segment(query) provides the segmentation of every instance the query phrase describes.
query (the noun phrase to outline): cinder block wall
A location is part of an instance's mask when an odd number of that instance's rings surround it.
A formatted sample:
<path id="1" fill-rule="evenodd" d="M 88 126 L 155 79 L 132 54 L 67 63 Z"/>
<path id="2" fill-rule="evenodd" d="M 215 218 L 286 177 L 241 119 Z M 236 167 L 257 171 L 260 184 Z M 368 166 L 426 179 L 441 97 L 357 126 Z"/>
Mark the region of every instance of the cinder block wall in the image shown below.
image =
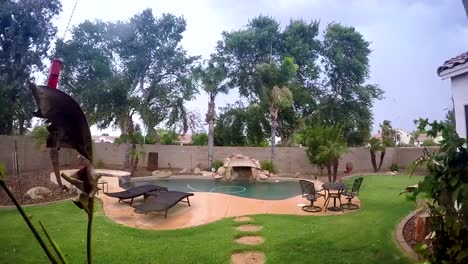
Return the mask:
<path id="1" fill-rule="evenodd" d="M 13 161 L 14 141 L 17 140 L 19 166 L 21 170 L 28 171 L 42 169 L 51 169 L 51 164 L 48 153 L 35 147 L 31 137 L 0 136 L 0 162 L 5 164 L 10 173 L 13 169 Z M 208 148 L 204 146 L 147 145 L 137 147 L 146 153 L 153 152 L 158 152 L 158 164 L 160 169 L 168 168 L 170 163 L 171 167 L 177 169 L 193 169 L 198 166 L 203 169 L 208 169 Z M 299 174 L 317 174 L 317 168 L 309 163 L 304 148 L 286 147 L 277 147 L 276 152 L 276 165 L 280 173 Z M 93 143 L 94 163 L 101 162 L 106 165 L 122 166 L 124 161 L 126 146 L 108 143 Z M 402 169 L 408 168 L 411 163 L 423 154 L 423 148 L 416 147 L 414 148 L 387 148 L 382 170 L 387 170 L 392 163 L 398 163 Z M 348 153 L 344 154 L 340 161 L 339 172 L 344 171 L 347 162 L 353 162 L 354 171 L 361 172 L 372 172 L 369 148 L 350 148 Z M 259 160 L 269 160 L 270 149 L 262 147 L 214 147 L 214 160 L 221 160 L 233 154 L 241 154 L 253 157 Z M 60 164 L 65 165 L 77 165 L 77 151 L 62 148 L 60 152 Z M 139 167 L 147 167 L 147 154 L 139 163 Z M 437 151 L 438 147 L 431 147 L 427 150 L 431 152 Z"/>
<path id="2" fill-rule="evenodd" d="M 15 142 L 16 139 L 18 162 L 20 171 L 29 171 L 47 169 L 51 169 L 52 167 L 48 151 L 39 149 L 35 146 L 32 138 L 27 136 L 19 136 L 17 137 L 0 135 L 0 162 L 5 165 L 8 173 L 13 173 L 13 157 Z M 78 164 L 78 154 L 75 150 L 62 148 L 60 151 L 59 161 L 61 165 L 73 165 Z"/>
<path id="3" fill-rule="evenodd" d="M 198 166 L 203 169 L 208 169 L 208 148 L 205 146 L 186 146 L 164 145 L 146 145 L 138 147 L 146 153 L 153 152 L 158 152 L 158 165 L 160 169 L 169 168 L 169 163 L 172 168 L 179 169 L 193 169 Z M 299 174 L 317 173 L 317 167 L 310 164 L 304 148 L 288 147 L 278 147 L 276 150 L 276 165 L 279 171 L 283 173 Z M 392 163 L 398 163 L 402 169 L 406 169 L 414 160 L 421 156 L 423 152 L 423 148 L 387 148 L 382 169 L 386 171 Z M 122 166 L 124 159 L 125 145 L 119 145 L 108 143 L 94 143 L 95 162 L 99 161 L 105 164 L 116 166 Z M 373 170 L 370 156 L 369 148 L 350 148 L 348 153 L 344 154 L 340 161 L 339 171 L 344 171 L 347 162 L 351 162 L 355 171 L 370 172 Z M 241 154 L 253 157 L 259 160 L 269 160 L 270 149 L 262 147 L 214 147 L 214 160 L 221 160 L 233 154 Z M 146 167 L 147 161 L 147 156 L 140 160 L 139 166 Z M 430 148 L 433 151 L 438 148 Z M 378 154 L 377 163 L 380 157 Z"/>

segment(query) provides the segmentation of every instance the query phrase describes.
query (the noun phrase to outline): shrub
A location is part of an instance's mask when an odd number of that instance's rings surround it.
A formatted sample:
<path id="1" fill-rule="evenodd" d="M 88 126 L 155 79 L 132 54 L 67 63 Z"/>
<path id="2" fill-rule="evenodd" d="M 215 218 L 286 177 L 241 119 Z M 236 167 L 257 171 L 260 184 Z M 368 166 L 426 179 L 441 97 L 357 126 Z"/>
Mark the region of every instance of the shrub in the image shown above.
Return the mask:
<path id="1" fill-rule="evenodd" d="M 421 145 L 422 146 L 437 146 L 437 145 L 433 139 L 426 139 L 426 141 L 425 139 Z"/>
<path id="2" fill-rule="evenodd" d="M 223 166 L 223 162 L 219 160 L 215 160 L 214 162 L 213 160 L 212 167 L 213 168 L 217 171 L 218 169 L 219 168 Z"/>
<path id="3" fill-rule="evenodd" d="M 390 167 L 389 168 L 390 171 L 399 171 L 399 165 L 396 163 L 392 163 Z"/>
<path id="4" fill-rule="evenodd" d="M 261 168 L 262 170 L 266 170 L 270 172 L 271 173 L 275 173 L 276 171 L 276 169 L 274 165 L 271 161 L 265 160 L 263 160 L 259 163 L 261 164 Z"/>
<path id="5" fill-rule="evenodd" d="M 208 144 L 208 135 L 205 133 L 197 133 L 192 136 L 192 145 L 203 146 Z"/>

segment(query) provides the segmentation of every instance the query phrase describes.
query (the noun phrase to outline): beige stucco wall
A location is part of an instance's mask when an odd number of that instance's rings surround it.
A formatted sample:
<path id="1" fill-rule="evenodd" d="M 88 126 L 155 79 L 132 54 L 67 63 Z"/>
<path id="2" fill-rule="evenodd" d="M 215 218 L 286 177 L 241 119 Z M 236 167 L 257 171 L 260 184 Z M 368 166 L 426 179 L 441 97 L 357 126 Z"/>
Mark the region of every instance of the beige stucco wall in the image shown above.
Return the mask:
<path id="1" fill-rule="evenodd" d="M 207 146 L 183 146 L 161 145 L 145 145 L 138 147 L 146 153 L 153 152 L 158 152 L 159 160 L 158 164 L 160 168 L 168 168 L 170 163 L 173 169 L 192 169 L 199 165 L 203 170 L 208 168 Z M 303 148 L 286 148 L 278 147 L 276 153 L 276 166 L 281 173 L 299 174 L 313 174 L 317 173 L 316 167 L 310 164 Z M 51 164 L 47 152 L 39 150 L 34 146 L 33 141 L 30 137 L 16 137 L 18 148 L 18 153 L 20 169 L 26 171 L 41 169 L 51 169 Z M 125 145 L 120 145 L 108 143 L 93 143 L 94 163 L 100 162 L 106 165 L 122 166 L 124 161 Z M 382 167 L 385 171 L 392 163 L 397 162 L 404 170 L 408 165 L 423 154 L 423 148 L 415 147 L 413 148 L 387 148 L 386 155 Z M 368 148 L 350 148 L 348 153 L 344 154 L 340 161 L 339 171 L 343 173 L 347 162 L 353 162 L 354 171 L 363 172 L 372 172 L 372 167 Z M 232 154 L 240 154 L 251 156 L 259 160 L 269 160 L 270 149 L 261 147 L 214 147 L 214 160 L 222 160 Z M 0 136 L 0 159 L 7 167 L 8 171 L 12 172 L 13 164 L 14 137 L 8 136 Z M 73 150 L 63 148 L 60 152 L 60 164 L 67 165 L 77 164 L 77 153 Z M 146 167 L 147 161 L 146 155 L 138 164 L 142 167 Z M 431 152 L 438 148 L 429 148 Z"/>
<path id="2" fill-rule="evenodd" d="M 47 151 L 42 151 L 35 146 L 32 138 L 25 136 L 17 137 L 0 135 L 0 160 L 6 167 L 10 174 L 13 170 L 13 157 L 15 142 L 15 138 L 17 143 L 17 148 L 18 162 L 20 171 L 30 171 L 35 170 L 50 169 L 52 165 Z M 75 150 L 69 149 L 61 149 L 59 159 L 61 165 L 70 165 L 77 164 L 78 160 L 77 158 L 78 154 Z"/>
<path id="3" fill-rule="evenodd" d="M 145 153 L 154 152 L 158 152 L 159 168 L 168 168 L 170 163 L 172 168 L 181 169 L 185 168 L 192 169 L 199 165 L 203 170 L 208 168 L 207 146 L 183 146 L 161 145 L 145 145 L 139 147 L 144 149 Z M 304 174 L 311 173 L 317 173 L 316 167 L 310 164 L 303 148 L 287 147 L 278 147 L 276 150 L 276 166 L 280 172 L 293 174 L 298 173 Z M 424 148 L 387 148 L 384 162 L 382 166 L 383 170 L 387 170 L 392 163 L 398 163 L 402 169 L 408 168 L 409 164 L 422 155 Z M 125 146 L 108 143 L 94 143 L 95 162 L 99 161 L 105 164 L 120 166 L 123 164 L 125 150 Z M 348 153 L 344 154 L 341 159 L 339 171 L 344 171 L 347 162 L 352 162 L 355 171 L 372 172 L 372 167 L 369 148 L 350 148 Z M 222 161 L 225 157 L 239 153 L 244 155 L 251 156 L 259 160 L 269 160 L 270 149 L 261 147 L 214 147 L 214 159 Z M 146 157 L 140 161 L 140 166 L 145 168 L 147 161 Z"/>

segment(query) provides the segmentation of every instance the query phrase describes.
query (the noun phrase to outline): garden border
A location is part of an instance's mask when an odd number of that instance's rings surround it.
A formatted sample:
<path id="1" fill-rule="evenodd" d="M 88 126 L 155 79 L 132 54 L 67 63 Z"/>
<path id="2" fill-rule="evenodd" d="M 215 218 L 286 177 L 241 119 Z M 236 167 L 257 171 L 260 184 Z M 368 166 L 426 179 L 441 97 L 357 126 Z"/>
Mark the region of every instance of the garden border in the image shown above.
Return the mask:
<path id="1" fill-rule="evenodd" d="M 416 253 L 406 242 L 403 235 L 403 230 L 407 222 L 414 216 L 419 213 L 424 209 L 422 208 L 418 208 L 409 214 L 401 220 L 396 229 L 394 241 L 405 254 L 407 256 L 413 260 L 416 261 L 420 260 L 418 255 Z"/>

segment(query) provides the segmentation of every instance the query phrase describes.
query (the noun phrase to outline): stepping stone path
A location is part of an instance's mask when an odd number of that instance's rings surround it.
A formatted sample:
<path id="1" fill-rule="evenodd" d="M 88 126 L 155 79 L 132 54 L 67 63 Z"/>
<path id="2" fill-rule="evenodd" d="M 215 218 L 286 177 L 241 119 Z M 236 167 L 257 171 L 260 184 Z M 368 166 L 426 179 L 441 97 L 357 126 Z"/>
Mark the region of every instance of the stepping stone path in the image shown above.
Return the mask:
<path id="1" fill-rule="evenodd" d="M 231 264 L 263 264 L 265 260 L 265 256 L 263 252 L 255 251 L 247 251 L 243 252 L 233 253 L 231 256 Z M 243 236 L 236 239 L 235 241 L 240 244 L 249 245 L 258 245 L 264 243 L 264 238 L 260 236 L 250 235 L 247 236 Z M 258 225 L 252 224 L 247 224 L 236 227 L 236 230 L 244 232 L 254 232 L 259 231 L 263 227 Z M 234 219 L 235 222 L 247 222 L 252 221 L 252 218 L 247 216 L 241 216 Z"/>

